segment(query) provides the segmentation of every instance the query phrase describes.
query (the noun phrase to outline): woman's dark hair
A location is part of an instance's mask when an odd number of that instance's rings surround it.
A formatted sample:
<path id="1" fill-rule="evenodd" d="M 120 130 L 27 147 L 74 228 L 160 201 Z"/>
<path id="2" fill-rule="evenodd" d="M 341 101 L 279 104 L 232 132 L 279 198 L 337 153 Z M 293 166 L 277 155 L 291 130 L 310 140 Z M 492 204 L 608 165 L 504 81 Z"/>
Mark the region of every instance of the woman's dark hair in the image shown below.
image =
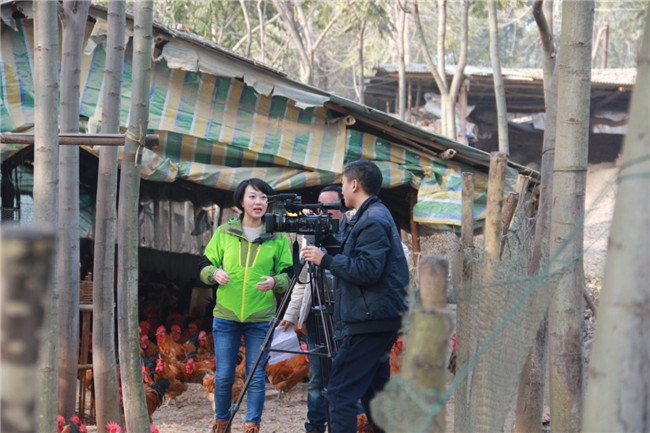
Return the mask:
<path id="1" fill-rule="evenodd" d="M 251 186 L 255 189 L 267 195 L 273 195 L 274 192 L 272 188 L 269 184 L 262 180 L 257 178 L 251 178 L 243 181 L 239 184 L 234 192 L 233 197 L 234 203 L 236 207 L 242 211 L 244 210 L 241 205 L 244 195 L 247 186 Z"/>
<path id="2" fill-rule="evenodd" d="M 377 195 L 380 191 L 383 181 L 383 177 L 377 165 L 371 161 L 367 160 L 356 160 L 345 165 L 343 175 L 345 175 L 348 180 L 358 180 L 363 190 L 370 195 Z"/>

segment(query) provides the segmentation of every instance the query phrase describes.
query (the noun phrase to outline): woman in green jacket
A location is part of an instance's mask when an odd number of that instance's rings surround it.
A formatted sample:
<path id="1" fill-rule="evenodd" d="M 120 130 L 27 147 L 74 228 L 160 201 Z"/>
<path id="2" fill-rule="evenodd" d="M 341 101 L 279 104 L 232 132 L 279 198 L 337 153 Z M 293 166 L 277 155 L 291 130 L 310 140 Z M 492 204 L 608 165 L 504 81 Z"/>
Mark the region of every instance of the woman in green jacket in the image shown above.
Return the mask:
<path id="1" fill-rule="evenodd" d="M 288 239 L 284 233 L 265 233 L 264 218 L 268 205 L 268 196 L 274 192 L 264 180 L 252 178 L 240 183 L 234 193 L 234 202 L 243 213 L 219 227 L 206 247 L 200 266 L 200 277 L 203 282 L 211 285 L 218 284 L 216 292 L 216 303 L 213 313 L 213 330 L 216 356 L 215 389 L 215 421 L 212 432 L 223 433 L 231 414 L 232 387 L 235 375 L 236 360 L 242 337 L 244 338 L 246 353 L 246 377 L 250 374 L 277 308 L 275 294 L 286 292 L 291 279 L 292 257 Z M 247 410 L 244 429 L 244 433 L 258 433 L 265 397 L 265 364 L 269 353 L 264 353 L 249 385 L 247 397 Z"/>

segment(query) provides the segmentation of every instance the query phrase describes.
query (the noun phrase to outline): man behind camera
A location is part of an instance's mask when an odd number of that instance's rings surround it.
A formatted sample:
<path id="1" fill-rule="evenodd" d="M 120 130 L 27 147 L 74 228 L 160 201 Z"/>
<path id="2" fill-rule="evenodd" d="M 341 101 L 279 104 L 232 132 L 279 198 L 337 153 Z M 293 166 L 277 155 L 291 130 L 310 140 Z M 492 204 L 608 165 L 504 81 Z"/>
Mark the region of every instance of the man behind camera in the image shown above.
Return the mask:
<path id="1" fill-rule="evenodd" d="M 322 345 L 325 340 L 324 332 L 329 330 L 323 329 L 320 317 L 311 310 L 313 304 L 319 302 L 318 298 L 312 302 L 312 281 L 305 285 L 297 284 L 294 288 L 283 319 L 279 324 L 285 331 L 291 326 L 296 325 L 301 329 L 306 324 L 306 335 L 309 351 L 313 350 L 318 343 Z M 305 424 L 306 433 L 322 433 L 326 431 L 327 407 L 323 391 L 327 384 L 329 366 L 327 364 L 328 360 L 317 354 L 309 355 L 309 383 L 307 387 L 307 420 Z M 331 234 L 323 240 L 321 247 L 325 247 L 333 254 L 337 254 L 345 222 L 345 215 L 338 209 L 332 209 L 327 213 L 339 223 L 339 231 Z M 334 185 L 329 185 L 322 189 L 318 198 L 318 203 L 340 203 L 342 198 L 341 187 Z M 324 287 L 320 290 L 329 290 L 329 275 L 324 275 Z M 301 282 L 307 279 L 307 268 L 306 266 L 300 276 Z M 334 334 L 329 337 L 341 338 Z M 321 296 L 325 297 L 323 292 Z"/>
<path id="2" fill-rule="evenodd" d="M 390 377 L 389 352 L 400 328 L 402 315 L 407 309 L 406 299 L 409 280 L 408 267 L 397 229 L 390 213 L 377 196 L 381 188 L 383 178 L 377 166 L 370 161 L 360 160 L 348 163 L 344 168 L 342 190 L 346 207 L 355 209 L 357 214 L 348 222 L 343 238 L 339 255 L 333 256 L 322 252 L 319 248 L 309 246 L 302 249 L 304 259 L 331 271 L 335 278 L 336 288 L 335 292 L 334 321 L 342 321 L 347 329 L 347 334 L 333 362 L 331 375 L 327 392 L 333 433 L 356 433 L 356 402 L 360 399 L 372 425 L 372 417 L 369 404 L 374 395 L 383 389 Z M 373 426 L 375 432 L 382 432 L 380 428 Z"/>

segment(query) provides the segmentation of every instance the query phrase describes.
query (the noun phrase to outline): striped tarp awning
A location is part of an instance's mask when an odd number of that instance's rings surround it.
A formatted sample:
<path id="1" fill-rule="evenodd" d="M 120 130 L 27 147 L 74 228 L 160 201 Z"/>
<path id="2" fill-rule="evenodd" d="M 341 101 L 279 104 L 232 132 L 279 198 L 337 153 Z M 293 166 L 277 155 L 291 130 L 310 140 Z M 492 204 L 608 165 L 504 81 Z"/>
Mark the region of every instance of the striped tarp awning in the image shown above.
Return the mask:
<path id="1" fill-rule="evenodd" d="M 152 67 L 148 132 L 160 134 L 160 146 L 142 150 L 142 179 L 169 183 L 179 179 L 225 190 L 233 190 L 241 180 L 251 177 L 265 178 L 278 191 L 340 182 L 342 169 L 346 162 L 359 159 L 375 160 L 383 173 L 385 188 L 408 185 L 418 189 L 418 201 L 414 210 L 415 221 L 437 225 L 460 225 L 460 176 L 462 171 L 476 172 L 475 216 L 481 219 L 485 207 L 486 175 L 460 163 L 440 160 L 422 151 L 349 127 L 324 107 L 301 108 L 285 96 L 265 95 L 235 77 L 220 77 L 201 72 L 170 69 L 165 59 L 158 59 Z M 1 55 L 0 111 L 2 131 L 11 131 L 34 122 L 34 96 L 31 20 L 17 20 L 17 31 L 2 24 Z M 81 80 L 80 115 L 88 118 L 87 129 L 90 133 L 101 132 L 102 89 L 105 61 L 103 45 L 97 45 L 83 56 Z M 129 46 L 125 60 L 120 123 L 126 129 L 129 115 L 132 73 Z M 2 147 L 2 160 L 12 154 Z"/>

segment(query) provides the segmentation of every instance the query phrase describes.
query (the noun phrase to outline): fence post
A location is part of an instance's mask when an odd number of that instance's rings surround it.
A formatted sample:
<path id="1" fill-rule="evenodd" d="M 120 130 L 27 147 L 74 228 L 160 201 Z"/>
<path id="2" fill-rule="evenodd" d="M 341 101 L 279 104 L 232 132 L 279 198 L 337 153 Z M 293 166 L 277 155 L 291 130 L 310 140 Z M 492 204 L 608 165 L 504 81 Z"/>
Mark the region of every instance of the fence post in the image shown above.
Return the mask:
<path id="1" fill-rule="evenodd" d="M 55 236 L 53 230 L 32 226 L 5 225 L 2 228 L 2 247 L 0 255 L 1 270 L 0 305 L 0 339 L 2 343 L 0 347 L 0 380 L 2 384 L 0 399 L 0 431 L 19 433 L 31 433 L 36 431 L 36 410 L 38 390 L 38 369 L 39 351 L 45 314 L 47 308 L 45 295 L 49 285 L 55 248 Z"/>
<path id="2" fill-rule="evenodd" d="M 408 332 L 405 339 L 401 372 L 393 377 L 384 391 L 378 394 L 371 404 L 374 421 L 387 432 L 445 432 L 446 426 L 444 402 L 439 400 L 445 390 L 450 322 L 449 315 L 445 312 L 447 283 L 449 264 L 443 256 L 427 255 L 422 258 L 419 264 L 421 308 L 411 309 L 408 319 Z M 440 408 L 435 406 L 439 403 L 444 403 Z"/>

